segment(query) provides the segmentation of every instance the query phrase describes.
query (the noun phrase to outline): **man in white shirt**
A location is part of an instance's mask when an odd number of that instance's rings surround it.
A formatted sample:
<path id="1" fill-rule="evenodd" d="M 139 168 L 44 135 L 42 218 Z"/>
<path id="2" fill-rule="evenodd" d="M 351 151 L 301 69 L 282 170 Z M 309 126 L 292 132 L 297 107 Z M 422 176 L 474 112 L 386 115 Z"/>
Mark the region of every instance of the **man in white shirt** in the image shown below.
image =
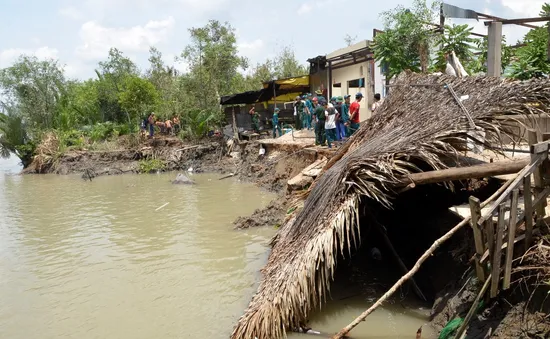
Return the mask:
<path id="1" fill-rule="evenodd" d="M 330 107 L 329 104 L 325 102 L 325 114 L 326 118 L 325 123 L 325 129 L 326 137 L 329 149 L 330 148 L 332 148 L 332 142 L 336 141 L 336 126 L 337 114 L 338 114 L 335 108 L 334 107 Z"/>

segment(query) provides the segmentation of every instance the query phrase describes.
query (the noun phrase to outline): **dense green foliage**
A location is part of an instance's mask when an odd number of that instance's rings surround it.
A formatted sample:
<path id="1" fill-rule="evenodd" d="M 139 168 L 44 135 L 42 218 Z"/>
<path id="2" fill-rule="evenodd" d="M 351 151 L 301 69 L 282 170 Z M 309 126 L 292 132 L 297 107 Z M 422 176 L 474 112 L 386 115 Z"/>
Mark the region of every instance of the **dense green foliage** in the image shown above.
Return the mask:
<path id="1" fill-rule="evenodd" d="M 95 70 L 96 77 L 85 81 L 67 79 L 62 65 L 56 60 L 43 60 L 23 55 L 11 66 L 0 70 L 0 156 L 6 157 L 11 153 L 16 154 L 25 166 L 29 164 L 37 146 L 46 132 L 53 132 L 61 143 L 60 148 L 89 146 L 124 135 L 137 132 L 141 121 L 154 111 L 162 121 L 178 116 L 181 122 L 181 138 L 200 138 L 223 123 L 223 113 L 219 104 L 220 96 L 262 88 L 262 82 L 276 78 L 308 74 L 306 68 L 297 61 L 292 50 L 287 47 L 274 59 L 249 69 L 248 60 L 240 56 L 234 28 L 229 24 L 211 20 L 203 27 L 189 29 L 191 43 L 184 48 L 178 60 L 189 66 L 188 72 L 180 72 L 164 63 L 161 52 L 154 47 L 150 48 L 149 67 L 143 71 L 118 49 L 112 48 L 104 61 L 99 62 Z"/>
<path id="2" fill-rule="evenodd" d="M 550 75 L 550 64 L 548 61 L 548 41 L 549 37 L 548 32 L 548 23 L 542 27 L 529 31 L 522 41 L 522 46 L 518 48 L 515 55 L 516 57 L 510 67 L 509 76 L 513 78 L 524 80 L 532 78 L 544 77 Z M 550 5 L 545 2 L 539 15 L 545 17 L 550 15 Z"/>
<path id="3" fill-rule="evenodd" d="M 406 70 L 410 70 L 414 72 L 424 72 L 428 69 L 435 71 L 444 71 L 446 64 L 445 55 L 454 51 L 466 70 L 471 74 L 481 74 L 487 72 L 487 55 L 488 45 L 486 37 L 482 39 L 474 38 L 470 35 L 472 29 L 466 25 L 460 25 L 446 26 L 442 35 L 435 27 L 438 21 L 434 17 L 438 15 L 438 11 L 433 10 L 439 7 L 437 1 L 428 6 L 426 0 L 415 0 L 411 9 L 407 9 L 400 5 L 393 10 L 382 13 L 382 17 L 384 21 L 384 33 L 376 35 L 374 42 L 374 51 L 376 60 L 381 62 L 385 68 L 387 77 L 391 78 Z M 502 69 L 507 76 L 518 79 L 527 79 L 546 76 L 550 73 L 550 66 L 547 59 L 548 33 L 547 26 L 530 31 L 524 38 L 520 47 L 514 50 L 511 46 L 507 46 L 505 37 L 503 37 L 502 58 Z M 550 5 L 544 3 L 540 16 L 546 16 L 550 15 Z"/>
<path id="4" fill-rule="evenodd" d="M 433 2 L 432 6 L 428 6 L 425 0 L 415 0 L 412 9 L 405 8 L 401 4 L 391 11 L 383 12 L 381 16 L 384 22 L 384 33 L 376 36 L 374 40 L 374 50 L 376 61 L 382 61 L 386 66 L 387 70 L 387 74 L 390 78 L 395 76 L 405 70 L 410 70 L 414 72 L 426 71 L 429 65 L 430 57 L 437 35 L 430 23 L 434 21 L 434 12 L 432 9 L 438 4 Z"/>

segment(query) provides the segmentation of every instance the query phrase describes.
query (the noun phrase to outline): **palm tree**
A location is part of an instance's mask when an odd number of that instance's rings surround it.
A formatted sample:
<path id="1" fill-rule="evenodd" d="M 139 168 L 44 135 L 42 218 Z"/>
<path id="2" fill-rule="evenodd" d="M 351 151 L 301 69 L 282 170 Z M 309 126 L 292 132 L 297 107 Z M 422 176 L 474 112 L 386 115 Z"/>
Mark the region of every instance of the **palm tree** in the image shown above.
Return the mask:
<path id="1" fill-rule="evenodd" d="M 19 157 L 24 167 L 27 167 L 32 161 L 34 150 L 34 146 L 29 137 L 23 120 L 14 107 L 0 102 L 1 108 L 3 108 L 3 112 L 0 112 L 0 157 L 4 158 L 8 158 L 12 153 Z"/>

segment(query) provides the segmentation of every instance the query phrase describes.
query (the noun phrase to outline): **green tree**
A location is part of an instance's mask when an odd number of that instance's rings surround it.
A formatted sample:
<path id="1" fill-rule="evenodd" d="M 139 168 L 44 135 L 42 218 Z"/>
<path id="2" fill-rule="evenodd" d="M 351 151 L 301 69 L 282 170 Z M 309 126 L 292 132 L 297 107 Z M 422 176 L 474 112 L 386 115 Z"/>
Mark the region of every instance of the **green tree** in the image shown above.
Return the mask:
<path id="1" fill-rule="evenodd" d="M 4 104 L 0 102 L 0 157 L 7 158 L 13 153 L 21 160 L 23 166 L 27 167 L 32 161 L 35 148 L 35 145 L 30 138 L 25 124 L 23 119 L 15 107 Z"/>
<path id="2" fill-rule="evenodd" d="M 471 74 L 471 70 L 469 66 L 473 61 L 475 57 L 474 52 L 475 47 L 478 40 L 470 36 L 473 29 L 466 24 L 462 25 L 445 26 L 444 30 L 444 34 L 440 35 L 438 39 L 438 45 L 439 49 L 437 54 L 437 58 L 435 66 L 438 71 L 444 71 L 446 66 L 446 55 L 454 51 L 460 61 Z"/>
<path id="3" fill-rule="evenodd" d="M 384 23 L 384 34 L 379 34 L 375 37 L 373 47 L 376 60 L 381 62 L 385 65 L 387 70 L 386 74 L 390 79 L 406 69 L 416 72 L 426 72 L 430 62 L 431 49 L 434 44 L 437 34 L 431 25 L 434 20 L 434 13 L 433 9 L 438 5 L 435 2 L 429 7 L 425 0 L 414 0 L 412 9 L 408 9 L 399 4 L 395 9 L 381 13 Z"/>
<path id="4" fill-rule="evenodd" d="M 160 101 L 157 106 L 158 113 L 163 116 L 169 117 L 180 114 L 190 100 L 182 81 L 181 82 L 182 77 L 178 75 L 178 72 L 175 68 L 165 65 L 162 57 L 162 53 L 153 47 L 150 50 L 150 54 L 149 61 L 150 65 L 146 72 L 146 76 L 156 89 L 160 97 Z"/>
<path id="5" fill-rule="evenodd" d="M 26 120 L 30 128 L 36 129 L 43 128 L 53 128 L 60 98 L 65 93 L 66 82 L 63 69 L 56 60 L 39 61 L 36 57 L 26 56 L 22 56 L 10 67 L 0 70 L 0 86 L 2 93 L 8 101 L 13 102 L 21 118 Z"/>
<path id="6" fill-rule="evenodd" d="M 527 33 L 523 40 L 523 46 L 516 50 L 514 61 L 511 63 L 508 75 L 512 78 L 524 80 L 546 76 L 550 73 L 550 64 L 548 61 L 548 41 L 549 37 L 548 32 L 548 23 L 543 27 L 533 29 Z M 550 15 L 550 5 L 546 2 L 542 7 L 540 14 L 542 17 Z"/>
<path id="7" fill-rule="evenodd" d="M 119 103 L 123 111 L 127 114 L 129 122 L 138 122 L 141 117 L 146 115 L 147 112 L 154 111 L 158 104 L 159 100 L 159 95 L 152 83 L 145 79 L 135 76 L 130 76 L 125 79 L 124 90 L 119 93 Z"/>
<path id="8" fill-rule="evenodd" d="M 198 28 L 192 28 L 189 30 L 191 35 L 191 43 L 182 52 L 181 56 L 190 66 L 189 80 L 188 82 L 190 91 L 197 100 L 200 108 L 204 110 L 219 110 L 219 102 L 220 96 L 232 93 L 232 80 L 236 75 L 239 69 L 246 69 L 248 66 L 247 60 L 239 56 L 234 28 L 228 23 L 223 24 L 215 20 L 211 20 L 206 26 Z"/>
<path id="9" fill-rule="evenodd" d="M 277 78 L 286 78 L 305 75 L 308 73 L 306 67 L 297 60 L 295 56 L 294 52 L 290 47 L 286 46 L 280 51 L 278 55 L 275 59 L 273 63 L 274 73 Z"/>
<path id="10" fill-rule="evenodd" d="M 124 91 L 124 86 L 128 77 L 132 77 L 139 76 L 139 71 L 136 65 L 128 58 L 124 56 L 122 52 L 115 48 L 111 48 L 109 52 L 108 59 L 99 63 L 99 67 L 96 71 L 98 78 L 97 88 L 98 102 L 103 121 L 111 121 L 121 123 L 127 121 L 128 117 L 120 105 L 119 100 L 119 94 Z"/>

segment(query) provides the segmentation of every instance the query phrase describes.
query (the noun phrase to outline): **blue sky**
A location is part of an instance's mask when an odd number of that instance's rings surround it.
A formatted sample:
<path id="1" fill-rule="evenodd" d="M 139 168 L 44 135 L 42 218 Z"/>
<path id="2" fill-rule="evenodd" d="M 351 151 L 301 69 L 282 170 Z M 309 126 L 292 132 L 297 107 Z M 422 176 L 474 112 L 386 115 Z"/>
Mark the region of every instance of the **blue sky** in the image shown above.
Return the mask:
<path id="1" fill-rule="evenodd" d="M 149 46 L 156 46 L 163 54 L 168 63 L 184 70 L 185 65 L 174 63 L 174 56 L 179 55 L 189 41 L 188 28 L 203 26 L 210 18 L 229 22 L 236 28 L 240 54 L 249 58 L 252 65 L 274 56 L 284 46 L 292 46 L 298 59 L 305 63 L 307 58 L 329 53 L 344 46 L 344 37 L 348 34 L 360 40 L 372 38 L 372 28 L 383 28 L 378 14 L 399 4 L 406 6 L 411 4 L 412 0 L 359 1 L 355 0 L 281 0 L 277 1 L 253 0 L 20 0 L 0 0 L 0 68 L 8 66 L 21 54 L 33 54 L 40 58 L 57 58 L 64 64 L 68 75 L 75 78 L 85 79 L 94 75 L 93 71 L 99 61 L 105 59 L 110 47 L 117 47 L 130 57 L 142 68 L 146 68 Z M 538 0 L 446 0 L 450 4 L 506 18 L 517 18 L 537 16 L 544 1 Z M 504 30 L 509 42 L 514 42 L 522 37 L 527 31 L 517 26 L 505 26 Z M 487 32 L 482 22 L 468 21 L 480 33 Z"/>

